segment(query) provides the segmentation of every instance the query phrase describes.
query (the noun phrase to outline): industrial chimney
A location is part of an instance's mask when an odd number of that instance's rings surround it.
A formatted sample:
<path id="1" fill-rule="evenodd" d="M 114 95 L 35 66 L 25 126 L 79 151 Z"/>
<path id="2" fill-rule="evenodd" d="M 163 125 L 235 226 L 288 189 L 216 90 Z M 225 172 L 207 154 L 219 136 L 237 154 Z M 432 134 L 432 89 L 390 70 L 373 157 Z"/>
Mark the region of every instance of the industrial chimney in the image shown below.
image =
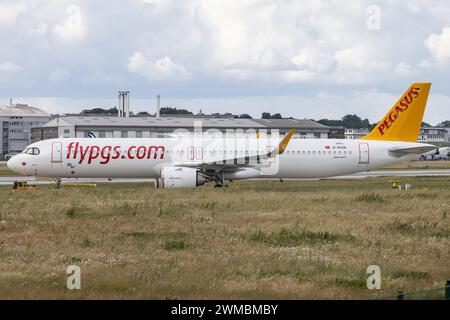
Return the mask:
<path id="1" fill-rule="evenodd" d="M 159 93 L 156 97 L 156 117 L 159 118 L 160 116 L 160 97 Z"/>
<path id="2" fill-rule="evenodd" d="M 119 91 L 118 100 L 119 98 L 118 111 L 118 117 L 129 117 L 130 112 L 129 101 L 129 91 Z"/>

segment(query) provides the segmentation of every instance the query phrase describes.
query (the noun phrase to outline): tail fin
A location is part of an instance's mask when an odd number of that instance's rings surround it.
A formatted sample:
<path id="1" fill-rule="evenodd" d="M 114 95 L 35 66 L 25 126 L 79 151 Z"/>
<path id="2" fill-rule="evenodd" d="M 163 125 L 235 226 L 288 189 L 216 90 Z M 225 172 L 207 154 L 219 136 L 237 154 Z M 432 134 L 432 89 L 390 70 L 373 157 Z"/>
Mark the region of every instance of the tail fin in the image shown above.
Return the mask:
<path id="1" fill-rule="evenodd" d="M 408 89 L 383 118 L 370 133 L 360 140 L 377 140 L 396 141 L 417 142 L 418 137 L 427 100 L 431 85 L 431 83 L 413 83 Z"/>

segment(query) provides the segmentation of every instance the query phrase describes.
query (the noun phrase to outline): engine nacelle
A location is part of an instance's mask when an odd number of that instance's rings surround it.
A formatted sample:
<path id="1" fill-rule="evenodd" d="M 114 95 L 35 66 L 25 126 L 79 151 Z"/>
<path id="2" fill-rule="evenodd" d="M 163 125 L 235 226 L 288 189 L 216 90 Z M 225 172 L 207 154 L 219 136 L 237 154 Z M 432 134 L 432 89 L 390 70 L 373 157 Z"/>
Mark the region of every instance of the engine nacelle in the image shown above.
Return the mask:
<path id="1" fill-rule="evenodd" d="M 202 185 L 212 180 L 207 176 L 202 173 L 198 170 L 193 168 L 179 167 L 165 167 L 161 169 L 161 178 L 158 184 L 159 187 L 164 188 L 194 188 Z"/>
<path id="2" fill-rule="evenodd" d="M 260 171 L 253 168 L 245 168 L 243 169 L 238 171 L 228 172 L 224 173 L 224 179 L 227 180 L 233 180 L 248 179 L 257 178 L 261 176 L 261 172 Z"/>

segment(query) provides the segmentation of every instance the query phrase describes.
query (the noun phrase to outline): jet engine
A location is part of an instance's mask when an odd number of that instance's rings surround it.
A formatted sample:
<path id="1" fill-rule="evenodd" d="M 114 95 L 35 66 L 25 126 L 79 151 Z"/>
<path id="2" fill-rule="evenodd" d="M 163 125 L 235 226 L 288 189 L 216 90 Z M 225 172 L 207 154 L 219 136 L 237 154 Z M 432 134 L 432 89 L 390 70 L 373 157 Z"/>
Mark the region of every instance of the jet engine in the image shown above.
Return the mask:
<path id="1" fill-rule="evenodd" d="M 212 180 L 210 177 L 204 174 L 198 170 L 193 168 L 179 167 L 163 167 L 161 170 L 161 177 L 157 183 L 157 187 L 162 188 L 194 188 L 202 185 Z"/>

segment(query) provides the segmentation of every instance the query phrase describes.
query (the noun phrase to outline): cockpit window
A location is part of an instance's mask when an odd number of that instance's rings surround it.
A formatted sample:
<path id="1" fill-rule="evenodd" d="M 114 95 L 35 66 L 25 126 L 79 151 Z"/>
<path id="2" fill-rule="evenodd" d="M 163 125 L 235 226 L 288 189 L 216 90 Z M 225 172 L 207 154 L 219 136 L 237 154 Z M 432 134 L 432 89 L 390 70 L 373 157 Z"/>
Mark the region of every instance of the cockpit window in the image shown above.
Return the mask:
<path id="1" fill-rule="evenodd" d="M 28 148 L 23 151 L 23 153 L 25 153 L 31 155 L 39 155 L 40 153 L 40 152 L 39 148 L 35 147 L 30 147 L 32 148 Z"/>

